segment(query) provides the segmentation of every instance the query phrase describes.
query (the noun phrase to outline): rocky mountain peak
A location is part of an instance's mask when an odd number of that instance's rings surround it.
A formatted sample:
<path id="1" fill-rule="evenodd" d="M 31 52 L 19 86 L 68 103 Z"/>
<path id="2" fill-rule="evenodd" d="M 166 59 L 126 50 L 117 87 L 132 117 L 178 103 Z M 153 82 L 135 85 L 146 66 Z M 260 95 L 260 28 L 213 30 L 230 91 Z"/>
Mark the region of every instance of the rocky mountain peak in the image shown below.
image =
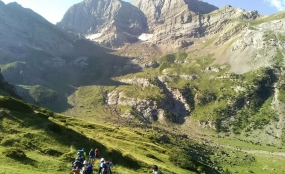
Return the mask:
<path id="1" fill-rule="evenodd" d="M 208 13 L 214 10 L 218 9 L 218 8 L 214 6 L 204 2 L 196 0 L 178 0 L 174 1 L 170 0 L 135 0 L 131 3 L 140 9 L 146 16 L 148 20 L 148 23 L 150 28 L 154 28 L 157 24 L 161 24 L 166 22 L 168 19 L 176 17 L 177 15 L 181 15 L 186 12 L 193 12 L 199 14 L 203 14 Z M 186 18 L 182 20 L 185 21 L 190 20 L 185 16 Z"/>
<path id="2" fill-rule="evenodd" d="M 124 44 L 125 43 L 137 41 L 137 36 L 144 32 L 148 30 L 146 19 L 144 15 L 140 10 L 129 3 L 118 0 L 85 0 L 80 3 L 73 5 L 66 13 L 61 21 L 58 25 L 70 30 L 84 34 L 85 36 L 102 44 L 108 46 L 112 47 L 116 47 Z"/>

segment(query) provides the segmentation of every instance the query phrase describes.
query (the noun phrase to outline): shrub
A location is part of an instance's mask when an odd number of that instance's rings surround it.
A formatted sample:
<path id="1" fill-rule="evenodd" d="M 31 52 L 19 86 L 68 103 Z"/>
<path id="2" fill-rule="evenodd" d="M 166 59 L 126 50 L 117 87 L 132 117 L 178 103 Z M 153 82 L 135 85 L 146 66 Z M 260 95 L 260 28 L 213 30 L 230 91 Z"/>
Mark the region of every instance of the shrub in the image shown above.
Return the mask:
<path id="1" fill-rule="evenodd" d="M 167 111 L 165 111 L 165 116 L 169 121 L 173 122 L 177 122 L 176 116 L 170 111 L 165 110 Z"/>
<path id="2" fill-rule="evenodd" d="M 196 171 L 196 167 L 191 156 L 186 154 L 183 150 L 179 149 L 174 149 L 176 150 L 171 150 L 169 156 L 169 161 L 173 163 L 173 164 L 185 169 L 189 170 Z"/>

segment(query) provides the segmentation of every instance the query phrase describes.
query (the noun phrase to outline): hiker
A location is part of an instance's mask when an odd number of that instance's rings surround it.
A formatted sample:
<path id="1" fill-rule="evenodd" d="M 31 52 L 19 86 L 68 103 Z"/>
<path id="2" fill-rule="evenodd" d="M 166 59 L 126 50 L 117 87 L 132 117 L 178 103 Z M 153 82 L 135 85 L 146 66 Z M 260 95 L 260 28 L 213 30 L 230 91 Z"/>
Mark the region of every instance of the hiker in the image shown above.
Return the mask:
<path id="1" fill-rule="evenodd" d="M 88 161 L 93 162 L 95 161 L 95 153 L 92 147 L 89 153 L 89 158 L 90 160 Z"/>
<path id="2" fill-rule="evenodd" d="M 84 162 L 84 158 L 79 151 L 78 153 L 77 151 L 77 156 L 74 161 L 80 161 L 82 164 Z"/>
<path id="3" fill-rule="evenodd" d="M 152 165 L 152 169 L 154 174 L 164 174 L 158 170 L 158 166 L 156 165 Z"/>
<path id="4" fill-rule="evenodd" d="M 92 163 L 89 164 L 86 159 L 83 164 L 84 164 L 84 165 L 81 170 L 80 173 L 81 174 L 93 174 L 93 167 Z"/>
<path id="5" fill-rule="evenodd" d="M 105 174 L 103 173 L 104 171 L 105 165 L 104 161 L 105 163 L 105 159 L 103 158 L 101 158 L 100 163 L 100 165 L 98 169 L 98 174 Z"/>
<path id="6" fill-rule="evenodd" d="M 106 162 L 104 158 L 101 158 L 100 163 L 100 165 L 98 169 L 98 174 L 112 174 L 111 168 L 110 167 L 112 166 L 112 162 L 107 161 Z"/>
<path id="7" fill-rule="evenodd" d="M 72 170 L 73 174 L 79 174 L 83 164 L 79 161 L 77 160 L 73 163 Z"/>
<path id="8" fill-rule="evenodd" d="M 99 158 L 99 150 L 97 149 L 95 149 L 95 158 Z"/>
<path id="9" fill-rule="evenodd" d="M 80 152 L 85 159 L 86 156 L 86 151 L 85 153 L 84 148 L 83 148 L 80 150 L 77 151 Z"/>
<path id="10" fill-rule="evenodd" d="M 111 168 L 112 164 L 113 163 L 106 160 L 105 162 L 107 174 L 112 174 Z"/>

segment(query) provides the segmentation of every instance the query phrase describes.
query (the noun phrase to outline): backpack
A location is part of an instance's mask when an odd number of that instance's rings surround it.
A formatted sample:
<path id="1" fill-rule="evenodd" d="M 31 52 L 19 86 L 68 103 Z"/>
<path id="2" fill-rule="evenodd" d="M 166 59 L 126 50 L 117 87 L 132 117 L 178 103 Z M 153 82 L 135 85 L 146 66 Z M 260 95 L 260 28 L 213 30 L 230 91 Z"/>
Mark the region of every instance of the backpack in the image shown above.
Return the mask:
<path id="1" fill-rule="evenodd" d="M 99 155 L 99 150 L 97 149 L 95 149 L 95 157 L 98 157 Z"/>
<path id="2" fill-rule="evenodd" d="M 83 166 L 83 163 L 80 161 L 76 160 L 73 164 L 74 167 L 75 165 L 76 163 L 76 165 L 80 170 Z"/>
<path id="3" fill-rule="evenodd" d="M 89 164 L 86 168 L 86 170 L 84 174 L 93 174 L 93 169 L 92 165 Z"/>
<path id="4" fill-rule="evenodd" d="M 104 163 L 103 163 L 101 171 L 101 174 L 107 174 L 111 173 L 107 171 L 110 171 L 108 169 L 110 168 Z"/>
<path id="5" fill-rule="evenodd" d="M 105 164 L 106 168 L 105 166 L 106 174 L 111 174 L 112 173 L 110 168 L 112 164 L 111 162 L 107 161 L 105 161 Z"/>
<path id="6" fill-rule="evenodd" d="M 90 156 L 95 156 L 94 150 L 90 150 L 89 155 Z"/>

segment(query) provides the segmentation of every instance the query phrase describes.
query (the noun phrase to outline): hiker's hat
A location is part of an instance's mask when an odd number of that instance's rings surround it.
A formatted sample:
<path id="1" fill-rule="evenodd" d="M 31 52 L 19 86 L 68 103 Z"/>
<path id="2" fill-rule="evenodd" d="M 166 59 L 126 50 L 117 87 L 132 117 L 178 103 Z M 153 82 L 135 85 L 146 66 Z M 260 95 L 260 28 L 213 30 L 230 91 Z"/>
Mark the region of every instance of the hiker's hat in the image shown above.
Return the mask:
<path id="1" fill-rule="evenodd" d="M 86 159 L 83 163 L 85 165 L 89 164 L 88 163 Z"/>
<path id="2" fill-rule="evenodd" d="M 102 157 L 100 161 L 103 162 L 106 160 L 103 158 Z"/>

